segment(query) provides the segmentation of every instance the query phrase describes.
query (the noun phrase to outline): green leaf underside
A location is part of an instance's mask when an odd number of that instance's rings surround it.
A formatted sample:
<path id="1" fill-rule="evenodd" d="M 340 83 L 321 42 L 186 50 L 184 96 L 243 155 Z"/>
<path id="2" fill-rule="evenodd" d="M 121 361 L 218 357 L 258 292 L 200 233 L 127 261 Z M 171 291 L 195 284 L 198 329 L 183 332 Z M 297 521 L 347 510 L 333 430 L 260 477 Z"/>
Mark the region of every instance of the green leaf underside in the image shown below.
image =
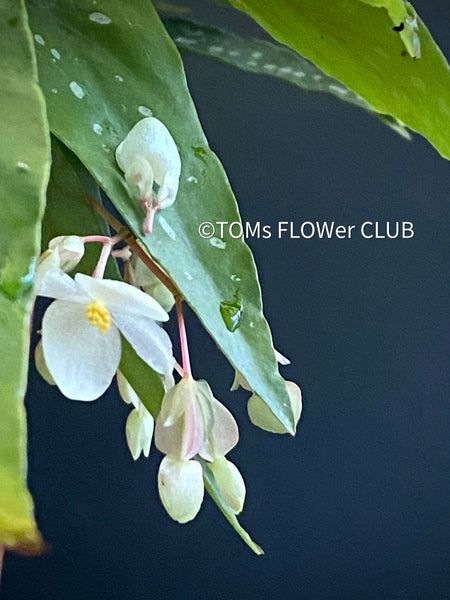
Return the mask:
<path id="1" fill-rule="evenodd" d="M 30 319 L 33 297 L 32 293 L 34 266 L 39 249 L 40 223 L 43 213 L 50 161 L 50 140 L 46 121 L 44 99 L 37 83 L 34 52 L 23 3 L 18 0 L 4 0 L 0 5 L 0 104 L 2 108 L 0 119 L 0 156 L 2 217 L 0 221 L 0 242 L 2 250 L 0 261 L 0 346 L 1 357 L 0 384 L 0 544 L 14 549 L 37 553 L 43 545 L 33 515 L 33 503 L 26 485 L 27 456 L 26 451 L 26 420 L 23 399 L 26 387 L 28 360 Z"/>
<path id="2" fill-rule="evenodd" d="M 421 50 L 421 59 L 414 59 L 409 56 L 398 33 L 392 29 L 392 21 L 387 11 L 356 0 L 336 0 L 332 2 L 320 2 L 312 0 L 230 0 L 234 6 L 250 15 L 276 39 L 292 48 L 313 62 L 327 74 L 336 78 L 367 101 L 380 113 L 391 115 L 427 138 L 446 159 L 450 158 L 450 72 L 447 62 L 422 21 L 418 21 Z"/>
<path id="3" fill-rule="evenodd" d="M 280 421 L 293 430 L 293 417 L 284 384 L 278 373 L 269 328 L 262 314 L 260 290 L 252 255 L 244 242 L 227 236 L 222 240 L 207 240 L 199 237 L 198 228 L 203 221 L 237 221 L 239 217 L 234 198 L 221 165 L 208 146 L 187 89 L 181 60 L 152 5 L 135 0 L 125 3 L 115 0 L 97 2 L 94 13 L 106 15 L 108 24 L 92 21 L 93 4 L 85 0 L 76 3 L 29 0 L 28 5 L 33 32 L 41 36 L 45 44 L 36 44 L 40 81 L 47 99 L 51 129 L 80 159 L 112 200 L 134 232 L 166 270 L 229 360 L 246 378 L 250 385 L 267 403 Z M 142 234 L 143 213 L 139 203 L 130 197 L 114 157 L 115 148 L 148 109 L 169 128 L 178 146 L 182 161 L 182 171 L 177 199 L 173 206 L 157 214 L 153 233 L 149 237 Z M 238 330 L 229 332 L 220 315 L 220 303 L 232 297 L 236 289 L 236 279 L 240 280 L 239 287 L 246 309 Z"/>
<path id="4" fill-rule="evenodd" d="M 306 91 L 328 93 L 344 101 L 364 109 L 382 118 L 383 122 L 392 128 L 404 137 L 410 138 L 408 131 L 396 120 L 377 113 L 368 102 L 335 79 L 327 75 L 313 63 L 292 50 L 263 40 L 247 39 L 232 32 L 219 28 L 202 25 L 190 20 L 178 18 L 164 17 L 163 22 L 168 32 L 179 49 L 214 59 L 247 72 L 272 76 L 294 85 Z"/>
<path id="5" fill-rule="evenodd" d="M 205 488 L 213 500 L 217 505 L 226 518 L 238 534 L 251 549 L 258 555 L 264 554 L 262 548 L 253 541 L 245 529 L 240 524 L 235 514 L 228 504 L 223 498 L 219 490 L 212 472 L 207 462 L 201 459 L 198 459 L 202 466 Z"/>

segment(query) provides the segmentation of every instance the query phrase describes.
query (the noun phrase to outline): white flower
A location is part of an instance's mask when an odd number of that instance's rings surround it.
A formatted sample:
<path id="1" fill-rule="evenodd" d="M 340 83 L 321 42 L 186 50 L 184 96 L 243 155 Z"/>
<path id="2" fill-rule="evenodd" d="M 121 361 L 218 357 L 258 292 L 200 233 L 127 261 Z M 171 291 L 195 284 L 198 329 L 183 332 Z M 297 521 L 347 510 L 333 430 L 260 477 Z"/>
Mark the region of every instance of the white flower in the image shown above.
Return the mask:
<path id="1" fill-rule="evenodd" d="M 199 463 L 192 459 L 197 455 L 212 463 L 218 461 L 216 467 L 219 473 L 218 487 L 232 483 L 234 488 L 230 493 L 227 501 L 233 504 L 232 509 L 241 510 L 243 504 L 242 487 L 235 477 L 237 468 L 224 465 L 221 458 L 235 446 L 238 440 L 238 428 L 233 416 L 213 395 L 206 381 L 195 381 L 191 376 L 185 377 L 165 394 L 155 429 L 155 443 L 158 449 L 167 455 L 162 461 L 158 480 L 161 499 L 167 511 L 172 518 L 183 523 L 193 519 L 200 509 L 203 493 L 202 469 Z"/>
<path id="2" fill-rule="evenodd" d="M 51 269 L 41 283 L 40 295 L 56 299 L 45 312 L 42 327 L 42 339 L 45 361 L 52 376 L 63 394 L 72 399 L 81 400 L 94 400 L 104 393 L 118 368 L 121 356 L 121 332 L 130 343 L 138 355 L 155 370 L 162 374 L 172 372 L 174 364 L 171 343 L 167 333 L 154 321 L 167 321 L 168 315 L 154 299 L 124 282 L 97 279 L 78 273 L 73 279 L 61 271 Z"/>
<path id="3" fill-rule="evenodd" d="M 175 143 L 170 133 L 163 123 L 154 117 L 147 117 L 138 122 L 131 130 L 126 137 L 116 149 L 116 159 L 119 166 L 124 173 L 131 192 L 141 201 L 148 214 L 153 215 L 156 210 L 169 207 L 175 200 L 178 189 L 181 169 L 181 160 Z M 157 187 L 157 191 L 154 190 L 154 183 Z M 149 225 L 151 232 L 151 219 Z"/>
<path id="4" fill-rule="evenodd" d="M 50 240 L 48 249 L 40 256 L 37 268 L 36 283 L 36 293 L 39 294 L 41 283 L 48 270 L 55 269 L 60 269 L 65 272 L 70 272 L 77 266 L 84 254 L 84 243 L 82 238 L 78 236 L 73 235 L 69 236 L 59 236 Z"/>
<path id="5" fill-rule="evenodd" d="M 257 394 L 253 394 L 249 399 L 247 407 L 249 416 L 253 424 L 267 431 L 274 433 L 288 433 L 288 431 L 281 422 L 277 419 L 268 406 Z M 289 381 L 285 381 L 286 388 L 290 402 L 294 419 L 295 427 L 300 419 L 302 409 L 302 395 L 299 386 L 293 382 Z"/>
<path id="6" fill-rule="evenodd" d="M 127 444 L 134 460 L 137 460 L 142 453 L 145 457 L 149 456 L 154 427 L 154 419 L 150 413 L 143 404 L 137 394 L 121 372 L 117 371 L 117 382 L 120 395 L 125 402 L 134 406 L 127 419 L 125 428 L 126 434 Z"/>

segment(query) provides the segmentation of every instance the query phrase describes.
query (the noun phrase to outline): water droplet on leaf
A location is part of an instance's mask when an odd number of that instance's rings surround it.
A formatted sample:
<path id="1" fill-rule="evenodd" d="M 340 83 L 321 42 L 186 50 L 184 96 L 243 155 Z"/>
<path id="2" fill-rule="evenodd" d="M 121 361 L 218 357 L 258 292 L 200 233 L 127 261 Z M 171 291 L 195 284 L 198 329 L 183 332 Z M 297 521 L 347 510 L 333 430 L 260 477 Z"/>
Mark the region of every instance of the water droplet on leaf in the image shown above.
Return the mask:
<path id="1" fill-rule="evenodd" d="M 192 146 L 192 148 L 194 151 L 195 156 L 199 159 L 204 163 L 207 164 L 206 158 L 205 158 L 207 153 L 205 149 L 206 148 L 200 147 L 202 146 L 196 147 L 198 146 Z"/>
<path id="2" fill-rule="evenodd" d="M 240 325 L 241 320 L 243 315 L 243 310 L 244 308 L 242 298 L 239 292 L 235 292 L 233 300 L 222 301 L 220 304 L 220 312 L 223 320 L 226 326 L 229 331 L 234 332 Z"/>

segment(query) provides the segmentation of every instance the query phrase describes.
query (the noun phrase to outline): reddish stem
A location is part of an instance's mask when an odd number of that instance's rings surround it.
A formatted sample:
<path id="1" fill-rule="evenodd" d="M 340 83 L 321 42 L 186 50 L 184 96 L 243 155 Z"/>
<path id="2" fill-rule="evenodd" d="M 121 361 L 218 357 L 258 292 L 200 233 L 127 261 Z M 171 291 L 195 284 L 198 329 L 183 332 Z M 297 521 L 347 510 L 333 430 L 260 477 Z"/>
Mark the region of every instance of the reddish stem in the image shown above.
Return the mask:
<path id="1" fill-rule="evenodd" d="M 183 375 L 188 376 L 192 376 L 187 338 L 184 316 L 182 302 L 179 298 L 176 301 L 176 306 L 178 322 L 180 341 L 182 356 L 183 371 Z"/>
<path id="2" fill-rule="evenodd" d="M 88 200 L 93 209 L 117 232 L 117 236 L 124 240 L 131 249 L 158 278 L 171 291 L 175 298 L 182 298 L 179 290 L 168 276 L 153 260 L 139 244 L 136 238 L 128 227 L 125 226 L 117 219 L 99 202 L 91 196 L 88 196 Z"/>

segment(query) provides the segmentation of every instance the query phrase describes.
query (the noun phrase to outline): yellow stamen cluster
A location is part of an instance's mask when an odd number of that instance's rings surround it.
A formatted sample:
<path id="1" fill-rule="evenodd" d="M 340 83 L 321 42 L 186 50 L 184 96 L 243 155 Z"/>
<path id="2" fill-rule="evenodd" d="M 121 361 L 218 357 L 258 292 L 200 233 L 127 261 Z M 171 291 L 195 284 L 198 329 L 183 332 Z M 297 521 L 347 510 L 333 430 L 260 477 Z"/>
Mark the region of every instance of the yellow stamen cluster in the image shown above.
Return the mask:
<path id="1" fill-rule="evenodd" d="M 110 329 L 111 325 L 111 316 L 108 310 L 104 305 L 97 301 L 93 301 L 87 305 L 86 310 L 86 314 L 87 318 L 91 324 L 95 326 L 99 329 L 101 333 L 105 333 Z"/>

